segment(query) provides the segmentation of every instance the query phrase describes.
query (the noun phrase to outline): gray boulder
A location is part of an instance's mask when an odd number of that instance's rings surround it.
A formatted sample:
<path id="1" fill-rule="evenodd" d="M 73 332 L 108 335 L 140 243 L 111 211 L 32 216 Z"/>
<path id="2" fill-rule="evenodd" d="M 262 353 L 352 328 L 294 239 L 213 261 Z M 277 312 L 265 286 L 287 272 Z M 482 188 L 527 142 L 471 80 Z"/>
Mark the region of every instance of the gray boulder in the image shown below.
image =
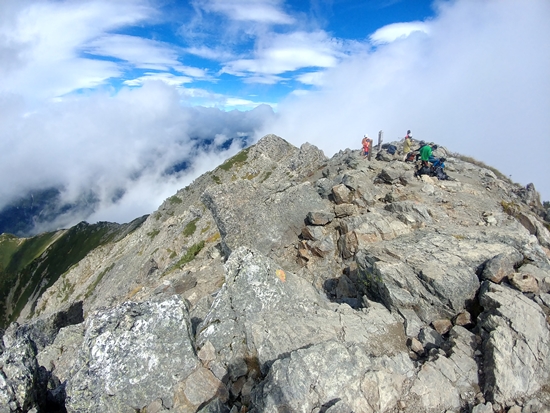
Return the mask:
<path id="1" fill-rule="evenodd" d="M 498 254 L 487 262 L 484 267 L 481 277 L 482 280 L 489 280 L 495 283 L 500 283 L 504 278 L 512 276 L 515 271 L 514 267 L 523 261 L 523 255 L 516 251 L 513 251 L 509 253 Z"/>
<path id="2" fill-rule="evenodd" d="M 202 324 L 198 327 L 197 346 L 199 354 L 204 346 L 214 347 L 215 360 L 210 361 L 210 368 L 217 377 L 226 377 L 234 383 L 242 377 L 257 376 L 256 365 L 262 374 L 267 374 L 273 362 L 298 349 L 309 347 L 316 344 L 334 340 L 344 343 L 359 343 L 367 353 L 376 356 L 406 352 L 406 341 L 402 323 L 395 318 L 381 304 L 371 303 L 369 308 L 356 311 L 345 305 L 332 304 L 307 281 L 285 270 L 273 261 L 255 251 L 245 248 L 239 248 L 230 257 L 226 265 L 226 281 L 213 304 L 210 312 Z"/>
<path id="3" fill-rule="evenodd" d="M 413 309 L 422 321 L 428 325 L 440 318 L 452 319 L 467 308 L 468 304 L 474 302 L 480 283 L 476 274 L 476 269 L 489 259 L 500 253 L 511 253 L 515 248 L 500 242 L 494 235 L 483 237 L 462 236 L 458 238 L 451 233 L 427 231 L 420 229 L 408 236 L 402 236 L 396 239 L 380 242 L 368 248 L 361 249 L 357 254 L 355 259 L 361 279 L 365 282 L 368 291 L 388 307 L 400 311 L 405 308 Z"/>
<path id="4" fill-rule="evenodd" d="M 40 401 L 45 399 L 46 395 L 46 384 L 41 376 L 38 364 L 35 359 L 36 349 L 34 343 L 26 336 L 11 340 L 10 345 L 6 347 L 0 357 L 0 413 L 21 412 L 25 412 L 37 407 Z"/>
<path id="5" fill-rule="evenodd" d="M 485 387 L 486 398 L 493 402 L 503 403 L 531 396 L 549 384 L 550 375 L 550 335 L 544 314 L 538 305 L 519 292 L 505 286 L 485 281 L 481 291 L 480 301 L 485 311 L 479 317 L 483 340 Z"/>
<path id="6" fill-rule="evenodd" d="M 342 402 L 341 408 L 349 407 L 349 410 L 334 410 L 352 412 L 392 412 L 403 395 L 407 380 L 414 372 L 413 364 L 406 354 L 400 353 L 389 356 L 374 357 L 360 344 L 347 345 L 333 340 L 291 352 L 287 357 L 276 360 L 264 381 L 253 391 L 253 400 L 257 411 L 287 411 L 308 413 L 317 408 L 325 409 Z"/>
<path id="7" fill-rule="evenodd" d="M 165 301 L 153 301 L 140 303 L 128 302 L 112 309 L 94 312 L 86 319 L 84 340 L 80 352 L 73 369 L 74 373 L 68 381 L 66 406 L 68 412 L 134 412 L 143 408 L 158 399 L 162 399 L 166 406 L 170 406 L 174 397 L 176 385 L 180 385 L 201 365 L 195 354 L 189 332 L 188 309 L 180 298 L 175 296 Z"/>
<path id="8" fill-rule="evenodd" d="M 239 246 L 253 247 L 267 255 L 272 254 L 272 250 L 278 250 L 296 242 L 297 237 L 301 232 L 307 214 L 311 211 L 321 211 L 330 209 L 328 201 L 322 199 L 311 183 L 307 182 L 286 188 L 280 191 L 271 191 L 263 186 L 258 187 L 246 179 L 230 184 L 211 187 L 203 194 L 203 201 L 212 213 L 220 232 L 225 253 L 228 255 Z M 263 204 L 261 208 L 257 207 L 259 203 Z M 238 193 L 238 197 L 231 196 Z"/>

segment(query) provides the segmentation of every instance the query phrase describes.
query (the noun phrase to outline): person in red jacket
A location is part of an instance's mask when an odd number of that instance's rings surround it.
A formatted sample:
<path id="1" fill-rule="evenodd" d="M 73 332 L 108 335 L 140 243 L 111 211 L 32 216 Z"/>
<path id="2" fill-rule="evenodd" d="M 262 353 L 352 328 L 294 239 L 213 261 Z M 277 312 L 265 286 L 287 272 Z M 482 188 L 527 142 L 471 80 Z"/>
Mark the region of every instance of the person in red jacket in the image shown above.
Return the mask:
<path id="1" fill-rule="evenodd" d="M 372 140 L 367 136 L 369 135 L 364 135 L 364 137 L 362 140 L 363 153 L 363 157 L 367 157 L 369 153 L 372 144 Z"/>

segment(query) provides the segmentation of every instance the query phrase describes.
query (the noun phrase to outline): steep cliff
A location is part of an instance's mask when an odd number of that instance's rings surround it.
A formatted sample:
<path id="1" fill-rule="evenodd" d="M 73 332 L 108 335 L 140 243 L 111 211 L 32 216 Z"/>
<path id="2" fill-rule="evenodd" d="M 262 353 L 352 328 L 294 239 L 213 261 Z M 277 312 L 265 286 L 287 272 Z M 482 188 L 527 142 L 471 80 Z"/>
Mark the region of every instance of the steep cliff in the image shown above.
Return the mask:
<path id="1" fill-rule="evenodd" d="M 154 214 L 112 232 L 98 227 L 87 249 L 55 249 L 71 230 L 74 238 L 89 226 L 25 240 L 3 235 L 4 255 L 0 255 L 4 274 L 17 274 L 17 291 L 3 296 L 6 319 L 18 319 L 4 331 L 0 369 L 0 412 L 39 411 L 99 412 L 273 412 L 478 412 L 501 411 L 532 412 L 550 409 L 550 329 L 550 232 L 534 187 L 520 188 L 484 166 L 438 148 L 434 155 L 445 157 L 450 180 L 414 176 L 414 165 L 385 152 L 371 162 L 349 148 L 329 159 L 310 143 L 298 148 L 270 134 L 167 199 Z M 46 261 L 62 256 L 64 265 L 48 266 Z M 32 278 L 20 275 L 28 267 Z M 41 246 L 23 250 L 24 244 Z"/>

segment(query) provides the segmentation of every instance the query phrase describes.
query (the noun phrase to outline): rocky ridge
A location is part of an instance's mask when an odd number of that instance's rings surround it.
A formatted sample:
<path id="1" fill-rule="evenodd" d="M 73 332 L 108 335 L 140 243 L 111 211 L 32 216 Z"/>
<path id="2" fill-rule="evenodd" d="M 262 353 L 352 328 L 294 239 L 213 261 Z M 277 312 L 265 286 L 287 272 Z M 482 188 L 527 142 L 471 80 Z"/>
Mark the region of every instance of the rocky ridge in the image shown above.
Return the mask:
<path id="1" fill-rule="evenodd" d="M 550 232 L 538 195 L 532 186 L 522 188 L 496 176 L 494 172 L 438 148 L 434 155 L 445 156 L 450 182 L 428 177 L 414 178 L 414 166 L 384 152 L 377 160 L 364 160 L 356 150 L 344 150 L 329 159 L 312 144 L 297 148 L 270 134 L 167 199 L 158 210 L 120 235 L 100 245 L 58 277 L 57 281 L 29 301 L 18 320 L 5 330 L 0 350 L 0 412 L 247 412 L 549 412 Z"/>

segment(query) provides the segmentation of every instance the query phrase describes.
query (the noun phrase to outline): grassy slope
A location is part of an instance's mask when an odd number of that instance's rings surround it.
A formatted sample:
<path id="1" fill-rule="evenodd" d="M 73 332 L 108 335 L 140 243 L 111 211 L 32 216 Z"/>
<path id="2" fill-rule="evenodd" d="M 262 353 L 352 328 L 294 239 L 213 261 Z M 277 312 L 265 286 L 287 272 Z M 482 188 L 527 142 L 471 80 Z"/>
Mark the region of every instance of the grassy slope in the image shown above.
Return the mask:
<path id="1" fill-rule="evenodd" d="M 82 259 L 91 251 L 99 246 L 109 242 L 128 229 L 128 225 L 132 225 L 131 231 L 140 226 L 144 219 L 137 223 L 123 225 L 108 223 L 100 223 L 92 225 L 85 223 L 81 223 L 64 232 L 47 233 L 23 240 L 7 234 L 0 235 L 0 304 L 0 327 L 4 327 L 17 318 L 31 296 L 38 296 L 57 281 L 59 277 Z M 10 308 L 6 308 L 7 298 L 12 293 Z"/>

